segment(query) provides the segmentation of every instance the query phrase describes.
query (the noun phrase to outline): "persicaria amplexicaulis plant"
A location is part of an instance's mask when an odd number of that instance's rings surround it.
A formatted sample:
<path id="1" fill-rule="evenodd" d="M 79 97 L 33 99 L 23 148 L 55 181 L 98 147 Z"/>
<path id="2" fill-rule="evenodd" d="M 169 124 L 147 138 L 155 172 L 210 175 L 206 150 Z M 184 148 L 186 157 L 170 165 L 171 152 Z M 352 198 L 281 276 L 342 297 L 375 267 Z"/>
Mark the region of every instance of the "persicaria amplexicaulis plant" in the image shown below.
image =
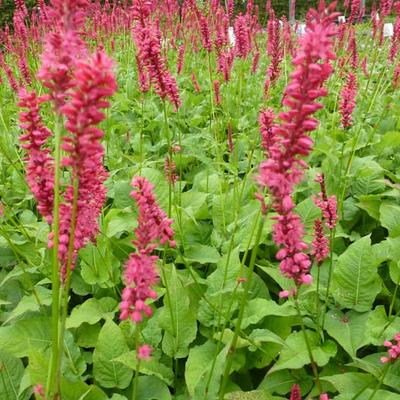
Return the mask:
<path id="1" fill-rule="evenodd" d="M 317 128 L 318 121 L 310 116 L 321 108 L 322 104 L 315 102 L 318 97 L 326 96 L 327 92 L 322 86 L 333 71 L 330 61 L 335 58 L 332 49 L 332 39 L 336 32 L 333 21 L 337 16 L 336 12 L 326 15 L 310 9 L 305 35 L 299 40 L 300 46 L 294 57 L 293 62 L 295 68 L 291 75 L 291 80 L 284 94 L 283 105 L 289 108 L 287 112 L 281 112 L 278 116 L 281 122 L 272 126 L 267 150 L 268 158 L 260 164 L 258 179 L 258 183 L 269 190 L 272 197 L 272 205 L 278 214 L 273 230 L 273 240 L 280 248 L 276 256 L 280 263 L 281 272 L 286 276 L 294 280 L 296 287 L 306 284 L 310 284 L 312 280 L 310 273 L 311 261 L 305 252 L 307 246 L 303 239 L 304 229 L 300 218 L 293 210 L 295 206 L 292 196 L 295 185 L 301 181 L 306 164 L 303 158 L 311 153 L 313 142 L 307 133 Z M 332 12 L 332 5 L 327 9 Z"/>
<path id="2" fill-rule="evenodd" d="M 120 319 L 125 319 L 130 318 L 134 323 L 138 324 L 142 321 L 144 316 L 150 317 L 152 314 L 152 308 L 145 302 L 150 299 L 156 299 L 157 295 L 153 288 L 158 282 L 159 277 L 156 264 L 159 259 L 157 255 L 153 254 L 158 244 L 167 244 L 171 247 L 175 247 L 175 243 L 173 239 L 174 233 L 171 227 L 172 222 L 160 208 L 157 203 L 153 193 L 154 186 L 143 177 L 135 177 L 132 182 L 133 189 L 131 196 L 135 199 L 138 209 L 138 226 L 135 230 L 135 239 L 133 243 L 137 250 L 131 254 L 125 265 L 124 278 L 125 287 L 122 292 L 122 300 L 120 304 Z M 145 358 L 149 357 L 148 347 L 142 348 L 138 352 L 138 357 Z"/>

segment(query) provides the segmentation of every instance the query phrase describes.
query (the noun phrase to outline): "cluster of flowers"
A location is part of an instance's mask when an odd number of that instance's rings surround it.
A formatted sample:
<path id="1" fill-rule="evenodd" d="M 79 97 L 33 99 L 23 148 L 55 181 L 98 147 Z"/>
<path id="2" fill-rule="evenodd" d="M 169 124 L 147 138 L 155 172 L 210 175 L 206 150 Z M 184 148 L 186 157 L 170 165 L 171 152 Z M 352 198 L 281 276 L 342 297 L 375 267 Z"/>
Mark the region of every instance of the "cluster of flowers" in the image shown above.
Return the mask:
<path id="1" fill-rule="evenodd" d="M 38 97 L 35 92 L 30 92 L 23 88 L 19 92 L 19 106 L 25 110 L 20 113 L 21 128 L 26 132 L 20 138 L 27 153 L 27 181 L 38 204 L 38 210 L 50 225 L 55 221 L 53 217 L 55 178 L 55 161 L 51 155 L 48 140 L 53 134 L 44 124 L 40 115 L 40 104 L 46 101 L 51 101 L 59 119 L 65 121 L 65 132 L 62 136 L 62 148 L 67 155 L 61 160 L 60 167 L 69 171 L 70 180 L 57 182 L 57 186 L 62 190 L 60 194 L 61 202 L 59 209 L 59 245 L 58 252 L 61 268 L 61 279 L 65 280 L 68 269 L 74 269 L 77 251 L 94 238 L 98 230 L 97 219 L 100 213 L 106 197 L 106 190 L 103 184 L 107 176 L 103 163 L 104 150 L 100 142 L 104 133 L 96 127 L 105 117 L 101 110 L 109 106 L 107 100 L 116 90 L 116 83 L 112 70 L 112 62 L 101 49 L 90 56 L 79 32 L 85 22 L 86 0 L 53 0 L 48 11 L 49 18 L 58 19 L 57 28 L 46 36 L 41 66 L 38 73 L 38 78 L 49 91 L 48 95 Z M 53 247 L 54 231 L 49 236 L 49 247 Z"/>
<path id="2" fill-rule="evenodd" d="M 323 219 L 327 228 L 331 231 L 335 228 L 337 217 L 337 202 L 335 194 L 329 197 L 328 198 L 326 190 L 324 175 L 322 174 L 317 176 L 316 180 L 320 185 L 321 190 L 318 194 L 318 196 L 314 198 L 314 202 L 320 209 L 322 213 L 322 220 L 318 218 L 314 223 L 314 239 L 312 243 L 312 249 L 311 253 L 319 265 L 328 257 L 329 251 L 329 242 L 324 233 L 323 224 Z"/>
<path id="3" fill-rule="evenodd" d="M 181 102 L 177 85 L 176 80 L 171 74 L 166 65 L 166 61 L 162 54 L 161 43 L 161 34 L 159 26 L 151 17 L 153 6 L 151 2 L 143 0 L 135 0 L 133 7 L 135 11 L 135 15 L 136 23 L 133 29 L 133 36 L 137 49 L 137 54 L 136 58 L 141 92 L 146 92 L 150 89 L 150 84 L 153 85 L 155 92 L 159 95 L 162 100 L 168 99 L 173 105 L 176 111 L 180 107 Z"/>
<path id="4" fill-rule="evenodd" d="M 331 74 L 332 70 L 330 63 L 335 57 L 332 51 L 332 38 L 337 32 L 333 21 L 337 16 L 330 5 L 327 13 L 310 10 L 308 17 L 308 22 L 305 35 L 300 39 L 300 46 L 293 60 L 295 69 L 291 76 L 291 81 L 284 94 L 283 104 L 290 109 L 279 114 L 281 124 L 270 124 L 270 118 L 265 115 L 265 119 L 270 125 L 263 128 L 263 144 L 266 150 L 267 159 L 260 164 L 258 180 L 260 186 L 268 188 L 272 199 L 272 205 L 278 214 L 273 229 L 273 239 L 276 244 L 281 247 L 276 256 L 280 263 L 281 272 L 287 277 L 293 279 L 297 287 L 303 284 L 310 284 L 312 279 L 309 272 L 311 265 L 310 257 L 304 252 L 307 247 L 302 238 L 304 229 L 300 218 L 293 210 L 295 206 L 292 196 L 295 185 L 301 181 L 306 163 L 302 158 L 310 154 L 313 143 L 307 133 L 315 129 L 319 122 L 310 116 L 322 107 L 315 99 L 328 94 L 322 86 Z"/>
<path id="5" fill-rule="evenodd" d="M 393 362 L 400 358 L 400 333 L 397 333 L 394 338 L 396 342 L 395 344 L 390 341 L 386 341 L 384 342 L 384 346 L 389 348 L 388 351 L 388 357 L 383 357 L 381 358 L 381 362 L 386 363 Z"/>
<path id="6" fill-rule="evenodd" d="M 132 186 L 135 190 L 130 194 L 135 200 L 139 210 L 138 217 L 138 226 L 135 230 L 136 239 L 132 242 L 136 248 L 136 252 L 131 254 L 125 266 L 124 278 L 125 286 L 122 293 L 122 300 L 120 304 L 120 319 L 122 320 L 130 318 L 134 323 L 138 324 L 142 321 L 144 316 L 152 316 L 152 310 L 145 300 L 157 298 L 157 293 L 151 288 L 158 282 L 159 276 L 156 269 L 156 264 L 158 260 L 158 256 L 153 253 L 158 244 L 167 244 L 171 247 L 176 247 L 173 238 L 174 233 L 171 227 L 172 220 L 167 217 L 164 211 L 160 209 L 153 194 L 154 186 L 143 177 L 135 177 L 132 182 Z M 147 345 L 143 345 L 138 350 L 137 358 L 149 358 L 151 348 Z"/>

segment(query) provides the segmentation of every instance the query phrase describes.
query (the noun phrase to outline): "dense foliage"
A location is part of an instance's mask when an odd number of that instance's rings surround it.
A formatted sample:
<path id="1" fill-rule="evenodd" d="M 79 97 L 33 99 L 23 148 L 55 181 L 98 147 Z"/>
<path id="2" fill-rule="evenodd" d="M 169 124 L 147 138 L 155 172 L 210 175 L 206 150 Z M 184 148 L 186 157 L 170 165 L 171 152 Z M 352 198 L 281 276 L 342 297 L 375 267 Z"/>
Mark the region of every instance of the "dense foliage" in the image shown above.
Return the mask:
<path id="1" fill-rule="evenodd" d="M 306 31 L 301 37 L 285 22 L 282 27 L 271 11 L 266 33 L 251 7 L 244 16 L 231 17 L 216 2 L 200 7 L 187 0 L 182 20 L 176 2 L 134 2 L 134 7 L 106 6 L 84 0 L 55 0 L 31 20 L 19 2 L 15 30 L 1 35 L 4 52 L 0 64 L 0 400 L 29 399 L 98 400 L 215 400 L 276 400 L 280 399 L 395 400 L 400 397 L 400 302 L 399 298 L 400 270 L 400 68 L 398 50 L 400 43 L 400 16 L 391 37 L 383 36 L 386 1 L 381 2 L 382 17 L 361 25 L 332 23 L 338 16 L 330 9 L 310 12 Z M 235 26 L 235 42 L 228 36 L 228 25 Z"/>

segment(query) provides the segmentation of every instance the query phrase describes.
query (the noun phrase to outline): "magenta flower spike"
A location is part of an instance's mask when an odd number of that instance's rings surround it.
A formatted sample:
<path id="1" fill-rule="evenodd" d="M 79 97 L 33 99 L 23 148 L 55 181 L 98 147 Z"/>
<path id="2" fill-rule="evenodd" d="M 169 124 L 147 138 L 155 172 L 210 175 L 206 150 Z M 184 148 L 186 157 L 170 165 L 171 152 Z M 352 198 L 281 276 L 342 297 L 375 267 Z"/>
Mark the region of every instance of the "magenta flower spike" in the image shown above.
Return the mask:
<path id="1" fill-rule="evenodd" d="M 310 10 L 308 16 L 308 23 L 305 34 L 299 41 L 300 46 L 293 60 L 295 69 L 291 76 L 291 80 L 284 94 L 283 105 L 289 109 L 279 114 L 280 123 L 274 124 L 266 142 L 268 146 L 267 152 L 268 158 L 260 164 L 258 179 L 259 186 L 268 188 L 272 198 L 272 205 L 278 214 L 275 218 L 276 222 L 273 227 L 273 240 L 280 248 L 276 256 L 280 263 L 281 272 L 287 277 L 293 279 L 297 287 L 303 284 L 310 284 L 312 280 L 310 273 L 311 262 L 309 256 L 305 252 L 307 246 L 303 240 L 304 228 L 300 218 L 293 210 L 295 206 L 292 197 L 294 186 L 300 182 L 303 176 L 303 172 L 307 165 L 303 158 L 309 155 L 312 149 L 313 141 L 307 134 L 318 126 L 318 121 L 310 116 L 323 107 L 315 100 L 319 97 L 326 96 L 327 92 L 323 87 L 324 83 L 332 73 L 332 67 L 329 62 L 335 58 L 332 50 L 333 44 L 333 37 L 336 33 L 334 21 L 338 14 L 333 12 L 332 5 L 327 8 L 328 14 Z"/>
<path id="2" fill-rule="evenodd" d="M 388 348 L 388 357 L 382 357 L 381 360 L 382 363 L 387 363 L 396 361 L 400 356 L 400 333 L 397 333 L 395 336 L 393 341 L 397 341 L 394 343 L 391 341 L 386 340 L 383 345 Z"/>
<path id="3" fill-rule="evenodd" d="M 152 310 L 150 306 L 146 304 L 146 300 L 158 297 L 152 287 L 158 283 L 159 277 L 156 267 L 158 256 L 152 254 L 158 243 L 163 244 L 167 244 L 171 247 L 176 246 L 173 237 L 174 233 L 171 227 L 172 220 L 167 217 L 164 211 L 160 209 L 155 199 L 153 192 L 154 186 L 143 177 L 135 177 L 132 182 L 132 186 L 135 190 L 130 194 L 135 200 L 138 207 L 138 226 L 135 230 L 135 234 L 136 238 L 133 242 L 137 251 L 131 254 L 125 266 L 124 278 L 125 286 L 122 293 L 122 300 L 120 304 L 120 319 L 125 319 L 129 318 L 135 323 L 140 323 L 146 315 L 148 317 L 152 315 Z"/>

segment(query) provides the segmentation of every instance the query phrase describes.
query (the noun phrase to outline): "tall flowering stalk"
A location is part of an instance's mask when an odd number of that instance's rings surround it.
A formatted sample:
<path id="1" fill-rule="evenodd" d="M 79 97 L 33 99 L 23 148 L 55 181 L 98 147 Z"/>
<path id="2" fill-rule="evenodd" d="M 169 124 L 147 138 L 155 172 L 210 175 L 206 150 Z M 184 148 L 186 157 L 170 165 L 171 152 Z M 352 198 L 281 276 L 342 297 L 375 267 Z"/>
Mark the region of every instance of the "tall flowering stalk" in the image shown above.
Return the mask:
<path id="1" fill-rule="evenodd" d="M 352 126 L 353 122 L 352 114 L 356 105 L 357 85 L 357 80 L 356 75 L 352 72 L 348 72 L 346 83 L 341 92 L 341 97 L 339 103 L 339 110 L 342 117 L 341 120 L 343 128 L 348 128 Z"/>
<path id="2" fill-rule="evenodd" d="M 322 219 L 317 219 L 314 224 L 314 239 L 312 243 L 312 249 L 311 254 L 313 255 L 318 267 L 317 274 L 317 324 L 319 327 L 320 305 L 319 287 L 320 279 L 320 267 L 322 263 L 326 258 L 330 257 L 327 287 L 325 297 L 325 308 L 327 303 L 329 296 L 333 264 L 333 242 L 335 234 L 335 229 L 337 221 L 337 200 L 335 195 L 328 196 L 327 194 L 324 175 L 322 173 L 316 177 L 315 181 L 319 183 L 320 187 L 320 191 L 316 197 L 313 198 L 314 202 L 321 211 L 322 215 Z M 329 229 L 329 239 L 325 235 L 323 225 L 323 221 L 325 226 Z M 322 318 L 322 329 L 325 321 L 325 311 Z"/>
<path id="3" fill-rule="evenodd" d="M 235 42 L 235 55 L 240 58 L 245 59 L 249 54 L 251 49 L 250 36 L 250 29 L 247 16 L 239 14 L 236 19 L 234 24 Z"/>
<path id="4" fill-rule="evenodd" d="M 19 93 L 20 102 L 17 105 L 26 111 L 21 111 L 19 118 L 21 128 L 25 133 L 19 137 L 23 147 L 27 152 L 26 162 L 27 166 L 26 180 L 37 202 L 37 209 L 50 225 L 53 219 L 54 185 L 54 161 L 50 153 L 50 149 L 46 146 L 48 138 L 53 134 L 43 123 L 40 113 L 40 104 L 45 100 L 37 96 L 34 92 L 30 93 L 23 89 Z"/>
<path id="5" fill-rule="evenodd" d="M 389 54 L 389 58 L 392 63 L 395 58 L 396 58 L 398 51 L 399 44 L 400 38 L 400 3 L 399 1 L 395 3 L 394 2 L 394 6 L 396 11 L 396 18 L 394 26 L 394 30 L 393 35 L 391 39 L 391 45 Z"/>
<path id="6" fill-rule="evenodd" d="M 315 100 L 319 97 L 326 96 L 327 92 L 322 86 L 332 72 L 331 62 L 335 57 L 332 51 L 332 37 L 337 33 L 333 22 L 338 13 L 333 13 L 329 15 L 318 14 L 314 9 L 309 11 L 309 20 L 305 35 L 299 40 L 300 46 L 293 61 L 295 69 L 291 76 L 291 81 L 285 91 L 283 103 L 290 110 L 279 113 L 280 123 L 271 127 L 270 145 L 267 151 L 269 158 L 261 163 L 259 171 L 258 182 L 263 187 L 267 187 L 272 195 L 273 205 L 278 214 L 273 230 L 273 238 L 276 244 L 281 247 L 277 255 L 280 262 L 281 273 L 294 280 L 296 288 L 305 283 L 310 285 L 311 279 L 309 272 L 311 264 L 309 257 L 305 252 L 307 246 L 302 239 L 304 229 L 299 216 L 293 212 L 295 205 L 292 198 L 294 186 L 301 181 L 306 163 L 302 158 L 309 155 L 312 149 L 313 142 L 307 133 L 317 128 L 318 121 L 310 116 L 323 106 Z M 332 11 L 331 5 L 328 11 Z"/>
<path id="7" fill-rule="evenodd" d="M 323 85 L 333 71 L 330 63 L 335 57 L 332 51 L 333 45 L 333 37 L 336 33 L 334 21 L 338 14 L 332 13 L 335 3 L 328 6 L 327 13 L 321 8 L 320 13 L 312 9 L 308 13 L 306 32 L 299 42 L 300 46 L 293 60 L 295 69 L 290 76 L 291 80 L 284 93 L 283 105 L 288 107 L 288 111 L 279 113 L 280 122 L 272 125 L 263 141 L 267 148 L 266 153 L 268 158 L 260 164 L 257 180 L 260 186 L 268 188 L 271 196 L 272 206 L 277 212 L 276 222 L 273 226 L 273 240 L 280 248 L 276 256 L 279 261 L 282 274 L 294 281 L 294 288 L 289 291 L 282 292 L 281 296 L 295 295 L 295 303 L 309 356 L 311 365 L 320 395 L 322 391 L 317 368 L 311 350 L 298 302 L 297 295 L 298 288 L 304 284 L 309 284 L 313 281 L 310 273 L 311 261 L 309 256 L 306 252 L 307 246 L 303 239 L 304 228 L 300 218 L 293 210 L 295 206 L 293 199 L 294 186 L 300 182 L 302 178 L 307 165 L 303 158 L 309 155 L 312 149 L 313 141 L 307 134 L 318 126 L 318 121 L 311 116 L 323 106 L 315 100 L 328 94 Z"/>
<path id="8" fill-rule="evenodd" d="M 133 322 L 138 323 L 142 321 L 144 315 L 151 316 L 151 308 L 144 304 L 145 299 L 155 298 L 155 292 L 150 288 L 158 282 L 158 274 L 155 267 L 158 256 L 154 255 L 153 253 L 158 244 L 169 244 L 170 247 L 176 247 L 173 238 L 174 233 L 171 227 L 172 222 L 160 208 L 157 203 L 153 193 L 154 186 L 143 177 L 135 177 L 131 185 L 134 189 L 130 194 L 135 200 L 139 210 L 138 226 L 135 230 L 135 234 L 136 238 L 133 243 L 137 251 L 131 254 L 129 259 L 125 266 L 124 280 L 126 285 L 122 293 L 122 301 L 120 305 L 121 312 L 120 317 L 123 320 L 129 317 Z"/>
<path id="9" fill-rule="evenodd" d="M 103 137 L 104 132 L 96 127 L 106 117 L 101 110 L 109 106 L 107 99 L 113 95 L 117 88 L 115 79 L 112 70 L 112 62 L 103 51 L 99 51 L 86 61 L 78 61 L 73 78 L 73 87 L 69 93 L 70 100 L 61 107 L 61 112 L 66 119 L 65 127 L 68 133 L 63 137 L 62 147 L 67 155 L 62 161 L 62 165 L 71 168 L 71 183 L 65 190 L 64 201 L 60 209 L 60 237 L 59 256 L 62 267 L 62 278 L 67 281 L 68 275 L 75 264 L 77 251 L 87 243 L 95 238 L 98 228 L 97 220 L 106 198 L 106 190 L 104 183 L 108 175 L 103 165 L 104 150 L 100 141 Z"/>
<path id="10" fill-rule="evenodd" d="M 159 257 L 153 253 L 158 244 L 167 244 L 171 247 L 176 247 L 173 239 L 174 233 L 171 227 L 172 221 L 158 205 L 153 193 L 154 186 L 143 177 L 135 177 L 132 182 L 133 190 L 130 195 L 135 199 L 138 209 L 138 226 L 135 230 L 136 239 L 132 242 L 136 248 L 135 252 L 131 254 L 125 265 L 124 276 L 125 287 L 122 292 L 122 300 L 120 304 L 120 320 L 130 319 L 136 324 L 136 356 L 138 361 L 137 365 L 132 398 L 136 399 L 137 384 L 141 360 L 150 358 L 151 348 L 148 344 L 139 345 L 139 335 L 140 325 L 144 317 L 152 316 L 152 308 L 145 302 L 151 299 L 156 299 L 157 295 L 153 288 L 159 282 L 159 276 L 156 265 Z"/>
<path id="11" fill-rule="evenodd" d="M 159 95 L 162 100 L 168 99 L 173 105 L 175 110 L 177 110 L 181 104 L 176 80 L 167 68 L 166 63 L 161 51 L 161 34 L 158 27 L 154 23 L 149 20 L 145 26 L 139 23 L 136 26 L 134 30 L 134 36 L 135 42 L 138 48 L 138 59 L 140 64 L 144 66 L 148 75 L 150 81 L 154 88 L 155 92 Z"/>
<path id="12" fill-rule="evenodd" d="M 153 86 L 155 91 L 163 101 L 169 100 L 177 111 L 181 104 L 179 93 L 176 81 L 168 69 L 166 64 L 166 60 L 162 53 L 161 44 L 161 33 L 158 24 L 151 19 L 152 3 L 140 0 L 134 1 L 134 16 L 136 20 L 136 24 L 133 29 L 133 36 L 137 49 L 137 54 L 136 58 L 138 67 L 141 88 L 144 88 L 143 82 L 149 82 Z"/>
<path id="13" fill-rule="evenodd" d="M 104 133 L 96 127 L 105 117 L 101 110 L 109 106 L 107 99 L 116 91 L 116 84 L 112 70 L 112 63 L 102 50 L 90 56 L 86 47 L 79 35 L 85 21 L 85 10 L 88 5 L 85 0 L 53 0 L 47 14 L 54 22 L 54 30 L 48 33 L 45 40 L 41 66 L 37 76 L 48 90 L 48 94 L 39 98 L 36 94 L 21 90 L 19 106 L 25 110 L 20 113 L 21 128 L 26 132 L 20 137 L 27 152 L 27 180 L 38 203 L 38 210 L 52 227 L 49 237 L 48 247 L 53 249 L 53 268 L 52 283 L 53 287 L 52 318 L 52 352 L 51 365 L 46 390 L 48 399 L 58 399 L 60 395 L 60 372 L 64 341 L 65 323 L 67 314 L 70 274 L 75 265 L 78 250 L 88 242 L 94 240 L 98 227 L 97 221 L 106 197 L 106 190 L 104 184 L 107 174 L 103 166 L 103 148 L 100 142 Z M 40 116 L 40 104 L 45 101 L 51 101 L 56 115 L 54 158 L 51 154 L 50 146 L 47 142 L 52 134 L 45 126 Z M 66 155 L 61 158 L 61 149 Z M 61 174 L 62 169 L 69 173 Z"/>
<path id="14" fill-rule="evenodd" d="M 283 54 L 283 47 L 281 41 L 280 29 L 279 20 L 272 14 L 271 18 L 268 22 L 268 53 L 270 56 L 270 64 L 267 70 L 267 73 L 265 85 L 265 92 L 267 95 L 270 85 L 275 83 L 275 81 L 279 78 L 280 70 L 280 64 L 282 60 Z"/>

